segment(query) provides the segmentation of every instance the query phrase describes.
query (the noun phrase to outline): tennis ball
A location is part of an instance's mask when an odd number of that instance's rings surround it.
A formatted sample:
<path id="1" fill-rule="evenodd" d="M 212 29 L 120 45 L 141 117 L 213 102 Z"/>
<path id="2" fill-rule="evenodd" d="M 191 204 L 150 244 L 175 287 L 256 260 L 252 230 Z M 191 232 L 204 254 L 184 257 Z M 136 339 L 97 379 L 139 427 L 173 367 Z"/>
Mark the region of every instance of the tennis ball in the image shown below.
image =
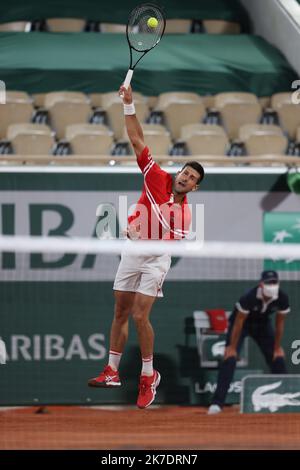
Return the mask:
<path id="1" fill-rule="evenodd" d="M 147 22 L 148 27 L 152 28 L 156 28 L 158 24 L 158 20 L 156 18 L 152 17 L 150 17 Z"/>

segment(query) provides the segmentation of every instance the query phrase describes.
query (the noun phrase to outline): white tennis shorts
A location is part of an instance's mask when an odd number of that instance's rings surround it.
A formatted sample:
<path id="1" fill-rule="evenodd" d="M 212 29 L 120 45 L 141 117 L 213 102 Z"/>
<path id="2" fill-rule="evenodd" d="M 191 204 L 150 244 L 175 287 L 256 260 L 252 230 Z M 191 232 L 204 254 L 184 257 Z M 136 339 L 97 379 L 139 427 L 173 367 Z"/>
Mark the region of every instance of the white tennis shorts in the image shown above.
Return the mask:
<path id="1" fill-rule="evenodd" d="M 117 271 L 113 288 L 114 290 L 136 292 L 155 297 L 163 297 L 162 287 L 163 283 L 171 264 L 171 256 L 167 254 L 159 256 L 141 256 L 122 254 L 120 263 Z"/>

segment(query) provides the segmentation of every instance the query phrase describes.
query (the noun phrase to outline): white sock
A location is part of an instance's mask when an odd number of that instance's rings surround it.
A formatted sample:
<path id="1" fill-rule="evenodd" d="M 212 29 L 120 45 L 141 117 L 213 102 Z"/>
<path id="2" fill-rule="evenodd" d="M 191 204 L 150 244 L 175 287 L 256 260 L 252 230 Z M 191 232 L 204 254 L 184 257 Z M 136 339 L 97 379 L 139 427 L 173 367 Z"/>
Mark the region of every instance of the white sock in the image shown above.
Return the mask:
<path id="1" fill-rule="evenodd" d="M 153 369 L 153 356 L 148 356 L 150 357 L 142 358 L 142 368 L 141 375 L 152 376 L 154 372 Z"/>
<path id="2" fill-rule="evenodd" d="M 108 365 L 113 369 L 117 371 L 119 367 L 119 365 L 122 355 L 122 353 L 117 352 L 110 350 L 109 353 L 109 360 Z"/>

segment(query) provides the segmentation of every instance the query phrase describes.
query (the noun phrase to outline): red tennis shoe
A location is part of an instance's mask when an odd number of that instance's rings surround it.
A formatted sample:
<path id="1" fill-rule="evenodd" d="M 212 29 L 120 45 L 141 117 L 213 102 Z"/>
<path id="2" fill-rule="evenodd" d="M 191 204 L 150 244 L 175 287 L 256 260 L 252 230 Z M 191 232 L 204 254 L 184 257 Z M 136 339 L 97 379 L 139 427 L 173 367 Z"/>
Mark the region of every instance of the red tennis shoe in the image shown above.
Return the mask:
<path id="1" fill-rule="evenodd" d="M 156 389 L 160 382 L 161 377 L 158 371 L 154 370 L 154 374 L 152 376 L 148 376 L 142 375 L 140 378 L 139 389 L 139 393 L 137 402 L 137 406 L 142 409 L 147 407 L 154 401 L 156 393 Z"/>
<path id="2" fill-rule="evenodd" d="M 91 387 L 116 387 L 121 386 L 121 384 L 118 371 L 113 370 L 109 365 L 107 365 L 98 377 L 90 379 L 87 384 Z"/>

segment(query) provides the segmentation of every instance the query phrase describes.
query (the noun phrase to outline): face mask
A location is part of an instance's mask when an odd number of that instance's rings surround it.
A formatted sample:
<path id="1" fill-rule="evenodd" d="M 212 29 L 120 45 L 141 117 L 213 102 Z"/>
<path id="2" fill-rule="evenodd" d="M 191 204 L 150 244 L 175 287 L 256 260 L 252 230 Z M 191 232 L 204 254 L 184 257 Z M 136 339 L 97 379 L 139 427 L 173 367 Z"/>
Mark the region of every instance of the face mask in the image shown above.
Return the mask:
<path id="1" fill-rule="evenodd" d="M 263 284 L 262 288 L 263 290 L 263 294 L 267 297 L 273 298 L 277 298 L 278 297 L 279 289 L 279 284 Z"/>

